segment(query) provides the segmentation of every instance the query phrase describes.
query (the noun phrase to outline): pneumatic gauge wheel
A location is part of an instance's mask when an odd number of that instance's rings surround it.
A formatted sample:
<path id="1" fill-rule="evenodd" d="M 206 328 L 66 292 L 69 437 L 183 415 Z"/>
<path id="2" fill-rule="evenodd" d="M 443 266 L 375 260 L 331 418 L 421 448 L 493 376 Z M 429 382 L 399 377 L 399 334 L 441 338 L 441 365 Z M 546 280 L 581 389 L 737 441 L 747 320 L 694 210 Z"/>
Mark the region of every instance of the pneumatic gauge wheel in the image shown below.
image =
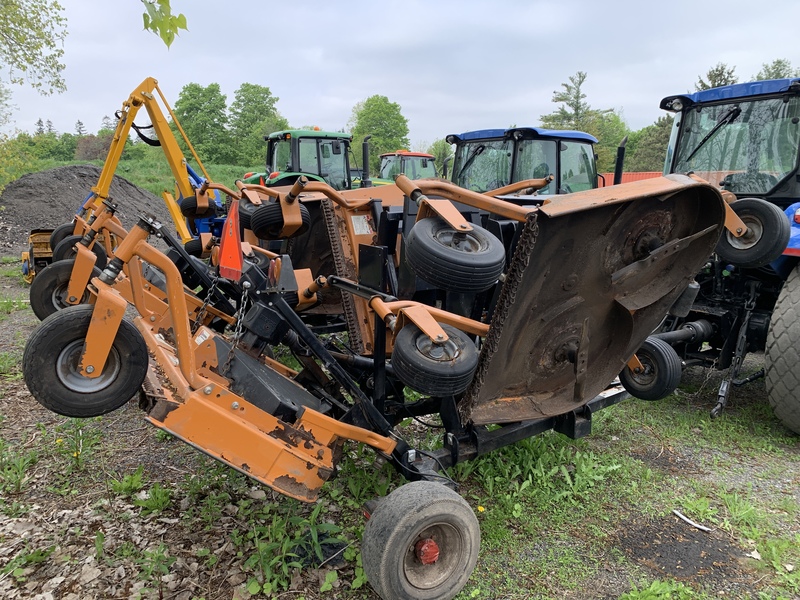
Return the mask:
<path id="1" fill-rule="evenodd" d="M 67 302 L 68 289 L 75 261 L 74 257 L 54 262 L 44 268 L 32 281 L 29 292 L 29 297 L 31 308 L 38 319 L 43 320 L 56 312 L 73 305 Z M 91 295 L 88 289 L 84 289 L 78 304 L 87 304 Z M 102 273 L 99 268 L 94 267 L 90 279 L 98 276 Z"/>
<path id="2" fill-rule="evenodd" d="M 641 372 L 634 372 L 627 365 L 620 374 L 620 380 L 624 388 L 634 397 L 645 400 L 659 400 L 673 393 L 680 383 L 682 372 L 682 361 L 675 351 L 667 342 L 655 337 L 648 337 L 639 349 L 636 354 L 643 367 Z"/>

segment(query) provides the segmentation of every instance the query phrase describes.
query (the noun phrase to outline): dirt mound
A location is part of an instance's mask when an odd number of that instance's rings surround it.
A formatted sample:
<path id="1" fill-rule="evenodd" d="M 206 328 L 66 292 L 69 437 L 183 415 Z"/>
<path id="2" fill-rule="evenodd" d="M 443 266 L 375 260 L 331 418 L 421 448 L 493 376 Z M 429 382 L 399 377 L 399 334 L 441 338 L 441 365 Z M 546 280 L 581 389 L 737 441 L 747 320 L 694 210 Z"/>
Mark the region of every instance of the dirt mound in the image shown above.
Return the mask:
<path id="1" fill-rule="evenodd" d="M 0 254 L 17 254 L 27 249 L 30 230 L 38 228 L 54 228 L 69 221 L 99 180 L 101 169 L 91 164 L 59 167 L 45 171 L 25 175 L 7 186 L 0 197 Z M 117 214 L 126 228 L 130 227 L 138 216 L 144 213 L 150 214 L 163 223 L 172 222 L 162 199 L 119 176 L 114 176 L 109 191 L 109 197 L 119 205 Z"/>

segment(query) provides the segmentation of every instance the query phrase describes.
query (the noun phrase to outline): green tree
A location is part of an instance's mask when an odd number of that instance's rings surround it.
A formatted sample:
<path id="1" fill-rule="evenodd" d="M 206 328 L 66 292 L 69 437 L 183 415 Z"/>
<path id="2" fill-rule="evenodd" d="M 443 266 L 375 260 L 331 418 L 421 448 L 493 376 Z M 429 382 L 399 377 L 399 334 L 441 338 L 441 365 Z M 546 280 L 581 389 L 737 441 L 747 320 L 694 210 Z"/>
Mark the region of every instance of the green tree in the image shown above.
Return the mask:
<path id="1" fill-rule="evenodd" d="M 443 170 L 445 163 L 448 159 L 452 159 L 453 154 L 452 145 L 448 143 L 445 139 L 440 139 L 435 141 L 427 148 L 426 152 L 434 156 L 437 169 L 440 174 L 443 174 Z M 447 166 L 452 167 L 452 164 Z"/>
<path id="2" fill-rule="evenodd" d="M 698 76 L 698 80 L 695 85 L 696 91 L 701 91 L 726 85 L 734 84 L 738 82 L 738 76 L 735 75 L 735 67 L 729 67 L 724 63 L 721 62 L 716 65 L 707 71 L 705 80 L 702 76 Z"/>
<path id="3" fill-rule="evenodd" d="M 562 130 L 566 129 L 581 131 L 595 136 L 598 140 L 595 150 L 598 156 L 598 168 L 601 172 L 613 169 L 617 146 L 629 131 L 621 117 L 612 109 L 594 110 L 586 100 L 586 95 L 581 89 L 587 77 L 587 73 L 579 71 L 573 76 L 569 77 L 569 83 L 561 83 L 563 90 L 554 92 L 552 101 L 561 105 L 555 112 L 540 117 L 542 125 L 547 128 Z"/>
<path id="4" fill-rule="evenodd" d="M 236 164 L 245 165 L 254 165 L 263 163 L 266 151 L 266 144 L 264 138 L 269 133 L 289 128 L 288 122 L 277 110 L 275 105 L 279 99 L 273 95 L 268 87 L 244 82 L 236 91 L 230 109 L 230 130 L 236 152 Z"/>
<path id="5" fill-rule="evenodd" d="M 587 122 L 595 119 L 597 111 L 593 111 L 590 106 L 585 100 L 586 95 L 581 88 L 587 77 L 587 73 L 579 71 L 574 75 L 569 77 L 569 83 L 561 83 L 563 90 L 553 92 L 552 102 L 563 104 L 554 112 L 540 117 L 543 127 L 557 129 L 585 130 Z"/>
<path id="6" fill-rule="evenodd" d="M 374 95 L 361 102 L 357 103 L 354 107 L 350 121 L 352 134 L 355 141 L 359 142 L 367 135 L 372 135 L 370 142 L 370 171 L 376 173 L 379 166 L 379 155 L 386 152 L 390 152 L 409 147 L 407 119 L 402 115 L 400 105 L 392 102 L 385 96 Z"/>
<path id="7" fill-rule="evenodd" d="M 226 96 L 221 92 L 219 84 L 212 83 L 205 87 L 195 83 L 189 83 L 183 87 L 173 108 L 174 113 L 201 160 L 214 164 L 232 164 L 236 153 L 232 146 L 231 139 L 227 126 L 228 122 Z"/>
<path id="8" fill-rule="evenodd" d="M 674 120 L 672 115 L 663 115 L 657 119 L 655 123 L 633 133 L 629 142 L 629 148 L 625 161 L 625 171 L 663 171 L 666 151 Z"/>
<path id="9" fill-rule="evenodd" d="M 10 83 L 19 84 L 26 82 L 41 93 L 46 95 L 56 91 L 60 92 L 67 89 L 61 73 L 65 67 L 60 61 L 64 52 L 61 47 L 66 36 L 66 19 L 63 15 L 63 7 L 55 0 L 3 0 L 0 4 L 0 22 L 4 23 L 0 29 L 0 63 L 8 74 Z"/>
<path id="10" fill-rule="evenodd" d="M 788 59 L 777 59 L 770 63 L 763 63 L 762 68 L 752 79 L 757 80 L 780 79 L 785 78 L 800 77 L 800 69 L 794 69 Z"/>
<path id="11" fill-rule="evenodd" d="M 145 11 L 143 15 L 144 28 L 158 35 L 169 48 L 180 30 L 188 30 L 185 16 L 182 14 L 174 15 L 171 9 L 170 0 L 142 0 L 145 7 Z"/>

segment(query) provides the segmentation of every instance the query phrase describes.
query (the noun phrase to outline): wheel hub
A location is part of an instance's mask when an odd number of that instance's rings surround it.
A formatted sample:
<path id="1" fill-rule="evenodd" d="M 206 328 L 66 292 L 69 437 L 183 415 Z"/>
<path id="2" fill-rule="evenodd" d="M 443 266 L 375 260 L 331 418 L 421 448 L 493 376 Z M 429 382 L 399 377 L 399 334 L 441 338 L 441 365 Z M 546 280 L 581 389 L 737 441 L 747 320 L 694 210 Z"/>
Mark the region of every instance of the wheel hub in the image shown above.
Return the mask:
<path id="1" fill-rule="evenodd" d="M 460 350 L 458 346 L 451 338 L 443 343 L 435 343 L 427 336 L 423 334 L 419 336 L 416 342 L 417 350 L 423 355 L 433 360 L 442 362 L 455 360 L 460 354 Z"/>
<path id="2" fill-rule="evenodd" d="M 745 234 L 737 238 L 727 231 L 725 232 L 729 245 L 738 250 L 745 250 L 757 244 L 763 235 L 763 225 L 760 220 L 749 215 L 742 215 L 741 218 L 747 227 Z"/>
<path id="3" fill-rule="evenodd" d="M 68 344 L 59 355 L 56 364 L 56 373 L 63 385 L 74 392 L 90 394 L 103 390 L 115 381 L 120 371 L 121 365 L 118 354 L 112 349 L 107 358 L 106 365 L 103 371 L 98 377 L 92 378 L 83 376 L 80 371 L 80 359 L 83 352 L 84 340 L 80 339 Z"/>
<path id="4" fill-rule="evenodd" d="M 435 563 L 439 557 L 439 547 L 435 540 L 431 538 L 426 538 L 418 541 L 415 545 L 415 551 L 417 559 L 424 565 L 429 565 Z"/>

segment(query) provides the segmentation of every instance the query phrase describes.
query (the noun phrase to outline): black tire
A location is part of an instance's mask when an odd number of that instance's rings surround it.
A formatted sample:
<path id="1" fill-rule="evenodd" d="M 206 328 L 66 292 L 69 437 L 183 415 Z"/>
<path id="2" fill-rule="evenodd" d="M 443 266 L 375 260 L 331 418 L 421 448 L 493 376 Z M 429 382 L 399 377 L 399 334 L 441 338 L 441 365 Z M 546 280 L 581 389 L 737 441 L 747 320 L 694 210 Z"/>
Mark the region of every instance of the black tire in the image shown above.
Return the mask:
<path id="1" fill-rule="evenodd" d="M 74 264 L 74 259 L 64 259 L 50 264 L 37 274 L 30 286 L 29 297 L 31 308 L 39 320 L 44 320 L 52 314 L 73 305 L 66 302 L 67 292 Z M 80 300 L 80 304 L 86 304 L 91 296 L 89 290 L 85 289 Z M 101 275 L 101 270 L 94 266 L 91 278 Z"/>
<path id="2" fill-rule="evenodd" d="M 800 360 L 800 267 L 795 267 L 784 284 L 773 311 L 767 336 L 765 354 L 766 388 L 768 400 L 779 420 L 789 429 L 800 435 L 800 374 L 797 370 Z"/>
<path id="3" fill-rule="evenodd" d="M 190 196 L 180 200 L 179 206 L 182 215 L 190 219 L 207 217 L 212 216 L 216 213 L 216 207 L 213 202 L 209 202 L 209 206 L 203 209 L 198 209 L 197 200 L 195 196 Z"/>
<path id="4" fill-rule="evenodd" d="M 65 237 L 73 235 L 75 224 L 71 222 L 58 226 L 51 234 L 49 242 L 51 251 L 58 245 Z"/>
<path id="5" fill-rule="evenodd" d="M 640 373 L 634 373 L 626 366 L 620 374 L 620 380 L 624 388 L 634 397 L 649 401 L 661 399 L 673 393 L 680 383 L 682 371 L 681 359 L 668 343 L 658 338 L 648 337 L 638 351 L 636 355 L 644 367 L 644 371 Z"/>
<path id="6" fill-rule="evenodd" d="M 184 246 L 185 251 L 191 256 L 202 257 L 203 247 L 201 239 L 197 238 L 193 238 L 185 243 Z"/>
<path id="7" fill-rule="evenodd" d="M 87 305 L 68 307 L 53 314 L 43 321 L 33 333 L 25 346 L 22 363 L 23 376 L 30 392 L 39 403 L 53 412 L 70 417 L 93 417 L 108 413 L 122 406 L 133 397 L 137 396 L 148 370 L 148 355 L 146 343 L 138 331 L 129 321 L 122 321 L 109 353 L 104 370 L 98 378 L 92 379 L 82 376 L 77 366 L 95 307 Z"/>
<path id="8" fill-rule="evenodd" d="M 478 351 L 472 340 L 459 330 L 448 325 L 441 325 L 450 339 L 442 346 L 434 345 L 427 336 L 414 324 L 407 324 L 397 335 L 394 342 L 391 361 L 396 377 L 405 385 L 421 393 L 439 397 L 459 394 L 465 391 L 472 379 L 478 363 Z"/>
<path id="9" fill-rule="evenodd" d="M 744 236 L 737 238 L 725 229 L 716 247 L 716 252 L 722 260 L 743 268 L 757 268 L 768 264 L 778 258 L 786 248 L 789 240 L 791 227 L 788 219 L 779 207 L 765 200 L 757 198 L 744 198 L 733 202 L 730 206 L 748 227 L 748 231 Z"/>
<path id="10" fill-rule="evenodd" d="M 270 202 L 262 205 L 252 212 L 250 221 L 251 229 L 256 237 L 265 240 L 274 240 L 281 239 L 280 234 L 284 224 L 283 217 L 280 205 L 275 202 Z M 302 204 L 300 204 L 300 209 L 302 224 L 300 228 L 291 236 L 294 237 L 301 235 L 307 231 L 311 221 L 308 209 Z"/>
<path id="11" fill-rule="evenodd" d="M 473 225 L 473 231 L 459 234 L 443 220 L 437 217 L 421 219 L 414 225 L 406 239 L 406 251 L 405 260 L 418 276 L 434 286 L 450 291 L 473 293 L 483 292 L 496 283 L 505 266 L 505 251 L 502 242 L 482 227 Z"/>
<path id="12" fill-rule="evenodd" d="M 261 205 L 257 206 L 248 201 L 240 201 L 239 208 L 239 220 L 241 228 L 252 230 L 251 221 L 252 215 Z"/>
<path id="13" fill-rule="evenodd" d="M 53 262 L 69 259 L 74 259 L 78 252 L 73 248 L 82 238 L 82 236 L 76 235 L 71 235 L 66 237 L 53 249 L 52 258 Z M 107 264 L 108 260 L 106 252 L 103 246 L 96 241 L 91 248 L 97 258 L 94 265 L 102 270 Z"/>
<path id="14" fill-rule="evenodd" d="M 454 597 L 467 583 L 476 565 L 480 543 L 480 528 L 476 517 L 467 502 L 455 492 L 439 483 L 428 481 L 417 481 L 403 485 L 381 500 L 365 526 L 362 542 L 363 569 L 370 584 L 384 600 L 448 600 Z M 435 554 L 430 541 L 438 548 L 438 558 L 429 563 Z"/>

